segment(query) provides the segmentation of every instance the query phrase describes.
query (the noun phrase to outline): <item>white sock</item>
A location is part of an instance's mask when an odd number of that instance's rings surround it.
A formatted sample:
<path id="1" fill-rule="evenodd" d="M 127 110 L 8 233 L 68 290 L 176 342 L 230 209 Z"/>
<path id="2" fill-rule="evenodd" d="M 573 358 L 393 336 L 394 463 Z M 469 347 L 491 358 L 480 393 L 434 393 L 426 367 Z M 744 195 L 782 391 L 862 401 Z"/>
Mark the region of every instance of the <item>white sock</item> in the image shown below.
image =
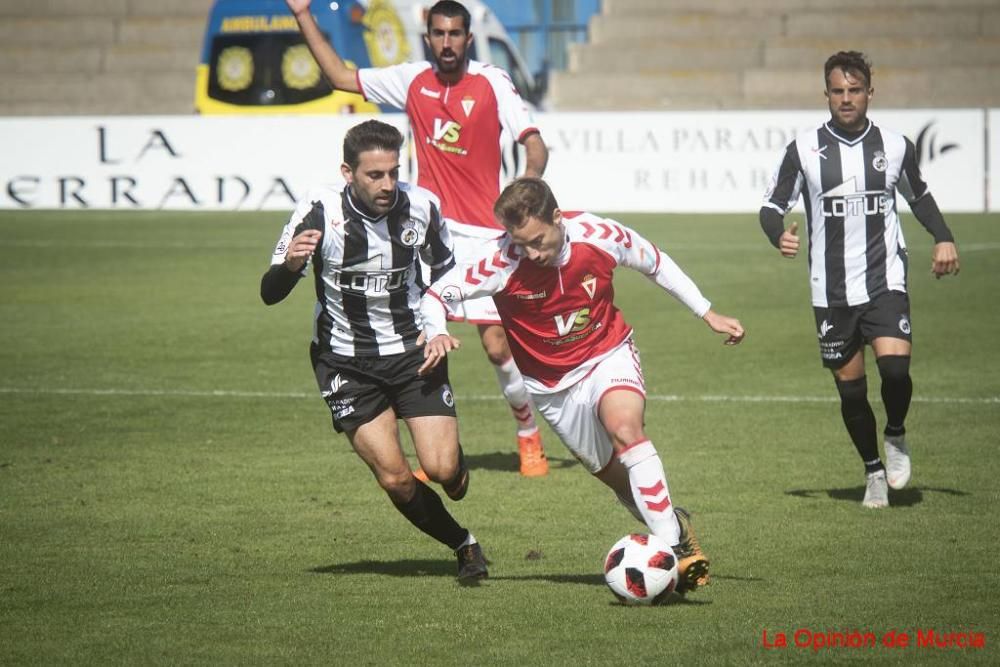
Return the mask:
<path id="1" fill-rule="evenodd" d="M 494 365 L 494 369 L 502 392 L 510 406 L 512 412 L 518 425 L 518 436 L 526 436 L 534 434 L 538 429 L 533 412 L 533 404 L 523 381 L 522 376 L 513 359 L 509 359 L 503 364 L 498 366 Z"/>
<path id="2" fill-rule="evenodd" d="M 456 551 L 461 548 L 467 546 L 478 543 L 473 534 L 468 530 L 468 536 L 458 548 Z"/>
<path id="3" fill-rule="evenodd" d="M 635 505 L 651 533 L 663 539 L 670 545 L 677 545 L 680 540 L 680 527 L 674 513 L 662 463 L 654 446 L 648 439 L 631 445 L 618 455 L 618 459 L 626 468 Z"/>

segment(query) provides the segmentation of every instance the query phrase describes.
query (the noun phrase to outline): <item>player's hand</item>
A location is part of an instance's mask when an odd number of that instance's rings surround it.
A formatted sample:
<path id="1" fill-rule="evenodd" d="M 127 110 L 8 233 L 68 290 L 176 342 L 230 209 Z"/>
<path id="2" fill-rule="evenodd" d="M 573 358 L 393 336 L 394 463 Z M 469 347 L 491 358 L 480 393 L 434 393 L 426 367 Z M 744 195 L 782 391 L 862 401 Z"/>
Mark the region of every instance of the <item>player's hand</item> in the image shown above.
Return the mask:
<path id="1" fill-rule="evenodd" d="M 285 256 L 285 265 L 288 270 L 294 272 L 300 272 L 315 251 L 322 234 L 319 230 L 308 229 L 293 238 L 286 251 Z"/>
<path id="2" fill-rule="evenodd" d="M 311 0 L 286 0 L 286 3 L 291 12 L 296 16 L 304 11 L 308 11 L 311 4 Z"/>
<path id="3" fill-rule="evenodd" d="M 797 233 L 797 222 L 793 221 L 787 229 L 783 232 L 779 238 L 779 249 L 782 255 L 787 258 L 795 258 L 798 252 L 800 243 Z"/>
<path id="4" fill-rule="evenodd" d="M 716 313 L 710 309 L 703 317 L 703 319 L 713 331 L 727 335 L 725 342 L 726 345 L 734 345 L 738 344 L 743 340 L 745 333 L 743 326 L 737 319 Z"/>
<path id="5" fill-rule="evenodd" d="M 957 275 L 959 272 L 959 262 L 957 248 L 953 242 L 943 242 L 935 244 L 932 254 L 932 273 L 939 279 L 945 275 L 952 274 Z"/>
<path id="6" fill-rule="evenodd" d="M 419 376 L 423 376 L 437 366 L 447 355 L 449 351 L 458 349 L 461 345 L 460 340 L 448 334 L 439 334 L 429 341 L 424 347 L 424 351 L 425 361 L 417 372 Z"/>

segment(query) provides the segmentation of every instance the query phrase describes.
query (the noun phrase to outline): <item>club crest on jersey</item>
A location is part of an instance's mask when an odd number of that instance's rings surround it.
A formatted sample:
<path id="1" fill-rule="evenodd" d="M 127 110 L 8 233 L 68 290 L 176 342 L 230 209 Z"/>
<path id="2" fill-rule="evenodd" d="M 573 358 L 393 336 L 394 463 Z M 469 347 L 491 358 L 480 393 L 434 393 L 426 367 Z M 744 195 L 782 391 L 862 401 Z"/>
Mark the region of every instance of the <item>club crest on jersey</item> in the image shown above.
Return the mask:
<path id="1" fill-rule="evenodd" d="M 443 402 L 446 406 L 450 408 L 454 407 L 455 403 L 453 394 L 449 385 L 444 385 L 441 396 Z"/>
<path id="2" fill-rule="evenodd" d="M 888 159 L 883 151 L 875 151 L 872 163 L 874 169 L 879 172 L 885 172 L 888 167 Z"/>
<path id="3" fill-rule="evenodd" d="M 900 319 L 898 325 L 900 330 L 903 334 L 910 335 L 911 331 L 910 321 L 906 315 L 903 315 Z"/>
<path id="4" fill-rule="evenodd" d="M 461 105 L 465 113 L 466 117 L 469 117 L 473 108 L 475 101 L 472 97 L 466 96 L 461 101 Z"/>
<path id="5" fill-rule="evenodd" d="M 419 241 L 419 232 L 417 231 L 415 223 L 411 222 L 404 223 L 404 224 L 399 237 L 402 244 L 409 247 L 415 246 Z"/>
<path id="6" fill-rule="evenodd" d="M 597 279 L 591 274 L 587 274 L 583 279 L 581 283 L 582 286 L 587 293 L 590 298 L 593 299 L 595 295 L 596 289 Z"/>

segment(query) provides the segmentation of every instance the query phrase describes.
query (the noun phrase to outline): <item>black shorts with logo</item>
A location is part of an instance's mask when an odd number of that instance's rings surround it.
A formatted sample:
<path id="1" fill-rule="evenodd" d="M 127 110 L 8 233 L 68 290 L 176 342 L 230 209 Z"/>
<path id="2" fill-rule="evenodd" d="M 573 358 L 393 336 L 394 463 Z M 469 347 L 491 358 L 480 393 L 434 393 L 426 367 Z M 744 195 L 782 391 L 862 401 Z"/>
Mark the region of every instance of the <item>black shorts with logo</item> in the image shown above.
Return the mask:
<path id="1" fill-rule="evenodd" d="M 838 307 L 813 307 L 823 367 L 834 369 L 841 368 L 866 344 L 879 337 L 897 338 L 911 341 L 910 309 L 908 296 L 905 292 L 889 291 L 864 304 Z"/>
<path id="2" fill-rule="evenodd" d="M 311 348 L 311 357 L 317 381 L 322 395 L 330 408 L 334 427 L 337 432 L 351 431 L 370 421 L 391 407 L 398 418 L 426 416 L 456 416 L 454 397 L 448 380 L 447 357 L 426 376 L 417 376 L 417 370 L 424 362 L 423 348 L 400 354 L 381 357 L 348 357 L 329 352 L 321 352 L 314 343 Z"/>

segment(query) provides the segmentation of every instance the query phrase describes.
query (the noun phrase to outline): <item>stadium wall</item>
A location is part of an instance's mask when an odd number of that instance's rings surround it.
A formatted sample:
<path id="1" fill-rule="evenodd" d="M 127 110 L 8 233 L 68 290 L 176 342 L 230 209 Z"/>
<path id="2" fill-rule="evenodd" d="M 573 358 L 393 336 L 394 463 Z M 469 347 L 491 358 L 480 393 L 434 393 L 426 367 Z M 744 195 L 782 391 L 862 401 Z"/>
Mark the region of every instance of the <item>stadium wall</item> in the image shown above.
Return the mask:
<path id="1" fill-rule="evenodd" d="M 5 148 L 0 168 L 0 209 L 66 209 L 287 210 L 313 185 L 338 178 L 343 133 L 359 119 L 355 116 L 240 117 L 236 116 L 0 117 L 0 141 Z M 798 132 L 814 128 L 828 117 L 823 111 L 719 112 L 620 112 L 539 114 L 537 119 L 552 154 L 546 175 L 565 208 L 623 212 L 755 212 L 785 146 Z M 871 113 L 872 119 L 909 136 L 917 146 L 923 173 L 942 209 L 951 212 L 1000 211 L 1000 168 L 991 175 L 987 166 L 1000 164 L 1000 109 L 886 110 Z M 405 130 L 406 116 L 387 113 L 379 117 Z M 402 179 L 416 178 L 404 159 Z"/>

